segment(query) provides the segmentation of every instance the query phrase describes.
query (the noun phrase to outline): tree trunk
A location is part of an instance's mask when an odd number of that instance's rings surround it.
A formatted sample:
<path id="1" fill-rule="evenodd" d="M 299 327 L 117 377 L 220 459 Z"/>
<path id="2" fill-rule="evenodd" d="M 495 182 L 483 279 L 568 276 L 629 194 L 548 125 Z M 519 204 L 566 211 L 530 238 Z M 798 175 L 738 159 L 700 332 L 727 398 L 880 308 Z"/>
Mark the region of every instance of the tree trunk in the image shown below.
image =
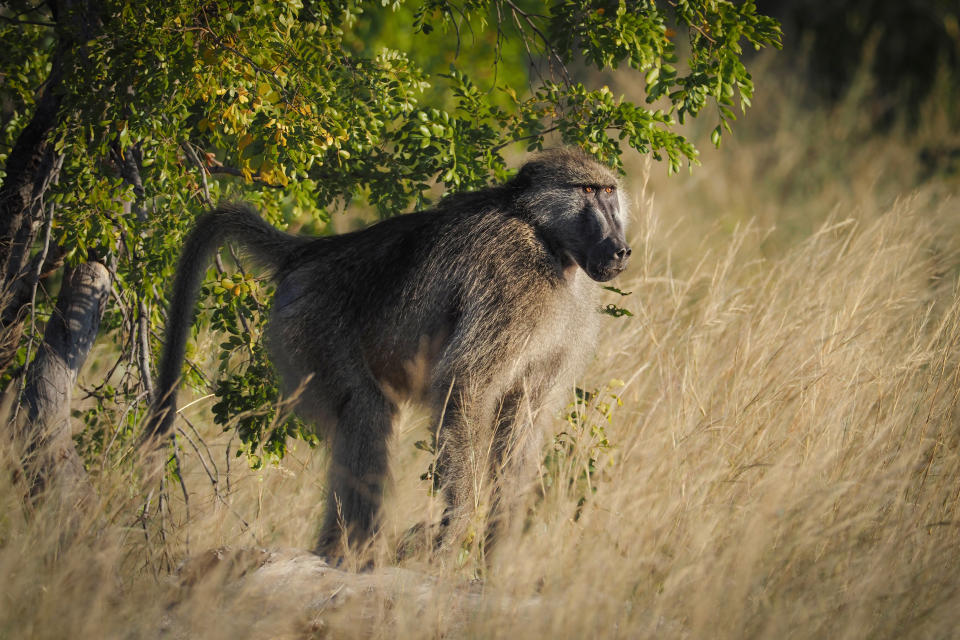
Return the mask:
<path id="1" fill-rule="evenodd" d="M 86 487 L 86 474 L 73 442 L 70 414 L 71 396 L 79 371 L 86 359 L 97 335 L 102 315 L 110 292 L 111 277 L 107 268 L 99 262 L 88 262 L 66 271 L 58 298 L 56 308 L 45 329 L 43 342 L 29 370 L 23 401 L 27 423 L 23 437 L 29 453 L 25 467 L 35 491 L 54 485 L 69 490 Z"/>
<path id="2" fill-rule="evenodd" d="M 4 371 L 11 363 L 19 346 L 31 296 L 27 283 L 30 279 L 27 275 L 30 250 L 35 240 L 42 215 L 42 199 L 58 168 L 50 137 L 56 125 L 61 99 L 59 93 L 61 71 L 59 55 L 55 55 L 51 74 L 32 118 L 18 138 L 6 162 L 7 175 L 0 188 L 0 266 L 2 270 L 0 286 L 0 300 L 3 306 L 0 316 L 0 372 Z"/>
<path id="3" fill-rule="evenodd" d="M 31 118 L 15 142 L 5 164 L 6 175 L 0 187 L 0 374 L 11 365 L 19 348 L 37 280 L 43 270 L 57 265 L 60 252 L 55 248 L 30 258 L 44 215 L 44 196 L 58 175 L 62 160 L 54 149 L 54 133 L 61 120 L 64 101 L 63 79 L 78 59 L 83 59 L 83 47 L 101 30 L 101 0 L 53 0 L 48 3 L 55 23 L 58 41 L 52 54 L 51 69 Z M 97 334 L 103 310 L 110 288 L 110 274 L 103 264 L 91 262 L 65 272 L 55 311 L 47 324 L 42 345 L 27 372 L 18 422 L 12 426 L 19 445 L 27 447 L 22 469 L 35 492 L 55 482 L 66 487 L 60 499 L 71 500 L 75 489 L 88 489 L 84 468 L 73 444 L 70 422 L 70 397 L 78 373 Z"/>
<path id="4" fill-rule="evenodd" d="M 59 122 L 63 95 L 62 79 L 68 62 L 78 53 L 77 48 L 93 38 L 100 28 L 100 2 L 93 0 L 59 0 L 50 3 L 57 26 L 58 43 L 52 57 L 51 70 L 30 121 L 17 138 L 5 163 L 6 175 L 0 187 L 0 373 L 6 370 L 16 356 L 32 295 L 31 287 L 27 286 L 30 256 L 42 218 L 43 197 L 59 171 L 52 135 Z"/>

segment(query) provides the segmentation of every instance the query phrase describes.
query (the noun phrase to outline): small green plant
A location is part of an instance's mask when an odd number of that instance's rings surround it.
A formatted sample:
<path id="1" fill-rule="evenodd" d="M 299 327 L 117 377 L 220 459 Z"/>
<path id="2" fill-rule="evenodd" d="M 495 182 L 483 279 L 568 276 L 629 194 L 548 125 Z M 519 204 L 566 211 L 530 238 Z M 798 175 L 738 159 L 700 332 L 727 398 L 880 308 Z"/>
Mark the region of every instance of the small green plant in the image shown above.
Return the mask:
<path id="1" fill-rule="evenodd" d="M 615 390 L 625 385 L 621 380 L 613 379 L 603 387 L 589 391 L 576 387 L 573 401 L 567 407 L 564 414 L 566 428 L 554 436 L 552 445 L 545 458 L 543 480 L 545 489 L 560 485 L 577 497 L 577 509 L 574 519 L 579 519 L 583 507 L 590 496 L 597 492 L 597 484 L 605 471 L 616 463 L 611 451 L 615 448 L 607 436 L 606 426 L 612 423 L 615 409 L 623 405 L 622 400 Z"/>
<path id="2" fill-rule="evenodd" d="M 610 303 L 600 308 L 600 313 L 617 318 L 626 316 L 631 318 L 634 314 L 627 309 L 620 307 L 612 303 Z M 613 286 L 603 286 L 602 289 L 613 292 L 623 297 L 632 295 L 632 292 L 625 292 Z"/>
<path id="3" fill-rule="evenodd" d="M 459 542 L 459 547 L 457 551 L 456 566 L 461 569 L 467 568 L 471 572 L 473 578 L 481 578 L 484 568 L 483 564 L 485 536 L 480 533 L 485 530 L 487 517 L 486 507 L 482 503 L 471 516 L 464 532 Z M 441 479 L 436 469 L 438 449 L 437 438 L 437 431 L 432 431 L 427 439 L 419 440 L 414 443 L 415 448 L 430 454 L 431 460 L 425 472 L 420 475 L 420 479 L 430 483 L 428 489 L 429 495 L 434 496 L 439 492 L 441 485 Z"/>
<path id="4" fill-rule="evenodd" d="M 432 457 L 426 471 L 420 475 L 420 480 L 429 481 L 430 483 L 429 493 L 431 496 L 436 495 L 440 487 L 440 480 L 435 468 L 437 455 L 437 434 L 435 431 L 430 433 L 429 439 L 419 440 L 414 443 L 415 448 L 429 453 Z"/>

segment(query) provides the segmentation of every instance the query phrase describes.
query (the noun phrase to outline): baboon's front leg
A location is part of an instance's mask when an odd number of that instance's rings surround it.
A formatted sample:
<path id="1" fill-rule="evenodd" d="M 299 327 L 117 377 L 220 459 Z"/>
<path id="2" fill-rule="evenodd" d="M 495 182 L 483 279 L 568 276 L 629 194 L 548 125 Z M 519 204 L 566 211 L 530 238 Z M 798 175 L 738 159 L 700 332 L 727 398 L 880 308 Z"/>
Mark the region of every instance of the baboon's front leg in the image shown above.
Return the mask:
<path id="1" fill-rule="evenodd" d="M 338 556 L 344 551 L 345 542 L 352 548 L 360 547 L 368 542 L 378 526 L 385 479 L 388 471 L 387 444 L 391 431 L 394 408 L 378 389 L 372 385 L 365 390 L 353 389 L 340 409 L 337 427 L 333 437 L 332 458 L 328 484 L 329 490 L 325 521 L 316 551 L 321 555 Z"/>
<path id="2" fill-rule="evenodd" d="M 480 510 L 485 520 L 476 534 L 483 537 L 485 551 L 489 551 L 493 541 L 510 523 L 520 521 L 516 516 L 517 506 L 521 505 L 534 473 L 541 440 L 539 432 L 532 423 L 533 413 L 526 396 L 520 388 L 508 393 L 499 401 L 455 402 L 448 407 L 439 433 L 437 471 L 447 502 L 443 523 L 443 542 L 449 544 L 464 534 L 470 519 Z"/>

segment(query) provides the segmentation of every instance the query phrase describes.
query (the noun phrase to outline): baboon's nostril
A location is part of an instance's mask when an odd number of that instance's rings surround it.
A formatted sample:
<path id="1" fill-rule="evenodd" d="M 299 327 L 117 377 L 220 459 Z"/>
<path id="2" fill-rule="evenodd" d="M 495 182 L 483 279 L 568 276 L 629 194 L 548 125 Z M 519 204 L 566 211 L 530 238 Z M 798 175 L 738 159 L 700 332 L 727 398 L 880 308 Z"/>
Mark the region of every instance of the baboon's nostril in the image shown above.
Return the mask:
<path id="1" fill-rule="evenodd" d="M 628 248 L 623 248 L 615 252 L 614 257 L 619 260 L 623 260 L 631 255 L 631 250 Z"/>

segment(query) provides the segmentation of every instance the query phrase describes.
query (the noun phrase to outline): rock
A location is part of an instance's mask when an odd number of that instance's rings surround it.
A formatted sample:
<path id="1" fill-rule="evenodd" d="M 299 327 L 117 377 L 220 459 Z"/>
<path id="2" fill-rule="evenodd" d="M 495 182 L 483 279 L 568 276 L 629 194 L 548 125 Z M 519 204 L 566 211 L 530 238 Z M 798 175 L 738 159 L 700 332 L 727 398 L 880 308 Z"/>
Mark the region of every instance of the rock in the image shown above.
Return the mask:
<path id="1" fill-rule="evenodd" d="M 443 580 L 408 569 L 390 567 L 355 573 L 332 566 L 322 558 L 302 550 L 277 550 L 223 547 L 202 553 L 185 561 L 178 571 L 179 585 L 175 602 L 171 603 L 167 635 L 175 637 L 208 637 L 233 634 L 277 638 L 342 636 L 342 632 L 349 630 L 349 635 L 363 635 L 401 610 L 408 621 L 429 614 L 431 623 L 453 632 L 482 607 L 483 598 L 481 582 Z M 211 619 L 229 620 L 230 630 L 220 624 L 214 633 L 204 627 Z M 228 610 L 229 616 L 210 615 L 210 602 Z"/>

